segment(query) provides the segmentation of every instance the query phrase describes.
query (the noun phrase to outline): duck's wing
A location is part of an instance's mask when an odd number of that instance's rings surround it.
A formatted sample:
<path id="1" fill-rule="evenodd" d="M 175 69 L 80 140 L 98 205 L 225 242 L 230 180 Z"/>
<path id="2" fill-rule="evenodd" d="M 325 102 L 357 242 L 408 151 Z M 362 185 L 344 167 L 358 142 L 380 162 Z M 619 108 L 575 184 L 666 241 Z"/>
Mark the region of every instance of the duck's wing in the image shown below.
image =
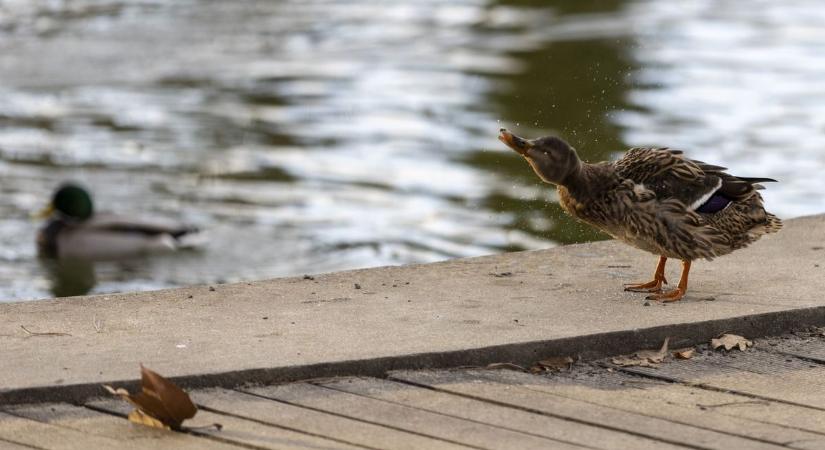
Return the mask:
<path id="1" fill-rule="evenodd" d="M 172 220 L 160 218 L 143 218 L 124 216 L 105 213 L 96 215 L 91 219 L 83 224 L 85 228 L 103 231 L 154 236 L 166 234 L 176 239 L 188 234 L 198 232 L 197 228 Z"/>
<path id="2" fill-rule="evenodd" d="M 712 213 L 722 209 L 730 202 L 743 201 L 752 196 L 761 186 L 756 183 L 777 181 L 769 178 L 752 178 L 736 177 L 725 172 L 726 168 L 687 158 L 682 151 L 665 148 L 632 148 L 614 164 L 617 174 L 622 178 L 631 180 L 638 185 L 642 185 L 642 190 L 651 190 L 660 200 L 669 199 L 678 200 L 686 206 L 688 210 L 708 213 Z"/>

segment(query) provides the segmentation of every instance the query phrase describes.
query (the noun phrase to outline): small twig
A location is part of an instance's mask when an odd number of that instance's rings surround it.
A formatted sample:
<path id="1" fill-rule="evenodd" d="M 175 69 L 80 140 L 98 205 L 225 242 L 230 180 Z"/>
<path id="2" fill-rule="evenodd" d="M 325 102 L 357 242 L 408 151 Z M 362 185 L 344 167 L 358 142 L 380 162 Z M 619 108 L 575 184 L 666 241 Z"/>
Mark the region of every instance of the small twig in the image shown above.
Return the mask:
<path id="1" fill-rule="evenodd" d="M 70 336 L 72 335 L 68 333 L 56 332 L 33 332 L 27 329 L 24 325 L 19 326 L 22 328 L 24 332 L 31 336 Z"/>
<path id="2" fill-rule="evenodd" d="M 769 405 L 770 403 L 764 400 L 752 400 L 748 401 L 740 401 L 732 402 L 717 404 L 696 404 L 697 407 L 704 409 L 708 409 L 720 407 L 735 406 L 761 405 Z"/>
<path id="3" fill-rule="evenodd" d="M 93 317 L 93 325 L 97 334 L 102 332 L 102 321 L 98 320 L 95 314 Z"/>

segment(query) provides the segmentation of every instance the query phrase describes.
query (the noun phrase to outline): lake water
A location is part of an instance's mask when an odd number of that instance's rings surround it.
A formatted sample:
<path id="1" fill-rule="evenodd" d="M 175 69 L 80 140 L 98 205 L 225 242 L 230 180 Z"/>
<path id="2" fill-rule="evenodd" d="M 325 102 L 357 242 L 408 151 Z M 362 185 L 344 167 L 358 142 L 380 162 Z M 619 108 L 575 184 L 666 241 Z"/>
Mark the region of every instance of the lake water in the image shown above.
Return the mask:
<path id="1" fill-rule="evenodd" d="M 540 183 L 524 162 L 495 139 L 502 125 L 530 138 L 555 132 L 568 139 L 588 161 L 615 158 L 628 146 L 647 145 L 679 147 L 695 158 L 730 167 L 733 174 L 780 178 L 764 192 L 770 210 L 785 218 L 825 211 L 825 10 L 818 1 L 693 1 L 488 1 L 484 0 L 372 1 L 110 1 L 0 0 L 0 299 L 29 299 L 60 295 L 152 289 L 199 283 L 218 283 L 373 266 L 424 262 L 602 239 L 602 235 L 565 217 L 556 203 L 555 191 Z M 38 223 L 29 217 L 46 203 L 53 188 L 63 180 L 79 180 L 92 188 L 99 209 L 184 219 L 208 231 L 209 244 L 201 251 L 85 267 L 56 268 L 38 261 L 33 243 Z"/>

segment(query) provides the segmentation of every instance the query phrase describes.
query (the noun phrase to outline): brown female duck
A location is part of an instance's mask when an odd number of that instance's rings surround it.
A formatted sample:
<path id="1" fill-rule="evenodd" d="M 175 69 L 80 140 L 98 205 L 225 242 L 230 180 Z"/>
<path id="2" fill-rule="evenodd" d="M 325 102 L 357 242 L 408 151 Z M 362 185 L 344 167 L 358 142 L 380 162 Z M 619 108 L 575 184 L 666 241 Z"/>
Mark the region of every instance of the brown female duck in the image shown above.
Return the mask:
<path id="1" fill-rule="evenodd" d="M 744 247 L 757 240 L 764 234 L 778 231 L 783 226 L 779 218 L 765 211 L 762 198 L 757 191 L 763 187 L 757 183 L 777 181 L 769 178 L 748 178 L 732 176 L 724 172 L 725 168 L 689 159 L 680 151 L 666 148 L 632 148 L 618 161 L 592 164 L 581 161 L 573 148 L 560 138 L 550 136 L 531 140 L 521 138 L 501 128 L 499 139 L 526 159 L 538 176 L 545 182 L 557 185 L 561 205 L 567 213 L 633 246 L 660 256 L 652 282 L 626 285 L 625 290 L 654 293 L 648 299 L 667 301 L 679 301 L 687 291 L 688 275 L 692 261 L 699 258 L 711 259 Z M 664 274 L 666 258 L 678 258 L 684 264 L 678 288 L 664 293 L 661 286 L 667 283 Z"/>

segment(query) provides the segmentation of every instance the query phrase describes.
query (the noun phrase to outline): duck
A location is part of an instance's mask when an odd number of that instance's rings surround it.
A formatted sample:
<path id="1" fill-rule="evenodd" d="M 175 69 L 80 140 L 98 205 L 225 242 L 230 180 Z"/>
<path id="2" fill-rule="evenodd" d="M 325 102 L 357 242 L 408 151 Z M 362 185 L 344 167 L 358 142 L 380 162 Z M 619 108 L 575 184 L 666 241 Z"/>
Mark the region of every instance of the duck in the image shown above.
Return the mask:
<path id="1" fill-rule="evenodd" d="M 132 217 L 108 213 L 96 213 L 91 193 L 78 183 L 65 183 L 56 188 L 48 205 L 38 216 L 46 219 L 45 223 L 37 233 L 36 242 L 39 255 L 47 259 L 68 260 L 114 260 L 130 258 L 158 252 L 169 252 L 196 245 L 197 240 L 191 238 L 199 233 L 197 228 L 176 221 L 163 219 Z"/>
<path id="2" fill-rule="evenodd" d="M 763 199 L 758 191 L 765 188 L 761 183 L 777 181 L 771 178 L 753 178 L 733 176 L 726 172 L 727 168 L 688 158 L 683 151 L 669 148 L 636 147 L 630 149 L 617 161 L 592 163 L 582 161 L 573 147 L 561 138 L 552 135 L 528 140 L 501 128 L 499 138 L 505 145 L 522 156 L 541 180 L 556 186 L 561 206 L 566 213 L 634 247 L 660 256 L 652 280 L 648 282 L 625 284 L 625 291 L 650 293 L 647 299 L 668 302 L 680 301 L 686 294 L 691 263 L 698 259 L 710 260 L 748 246 L 764 235 L 779 231 L 782 226 L 781 219 L 765 210 Z M 677 288 L 665 291 L 665 268 L 668 258 L 682 260 L 682 270 Z"/>

